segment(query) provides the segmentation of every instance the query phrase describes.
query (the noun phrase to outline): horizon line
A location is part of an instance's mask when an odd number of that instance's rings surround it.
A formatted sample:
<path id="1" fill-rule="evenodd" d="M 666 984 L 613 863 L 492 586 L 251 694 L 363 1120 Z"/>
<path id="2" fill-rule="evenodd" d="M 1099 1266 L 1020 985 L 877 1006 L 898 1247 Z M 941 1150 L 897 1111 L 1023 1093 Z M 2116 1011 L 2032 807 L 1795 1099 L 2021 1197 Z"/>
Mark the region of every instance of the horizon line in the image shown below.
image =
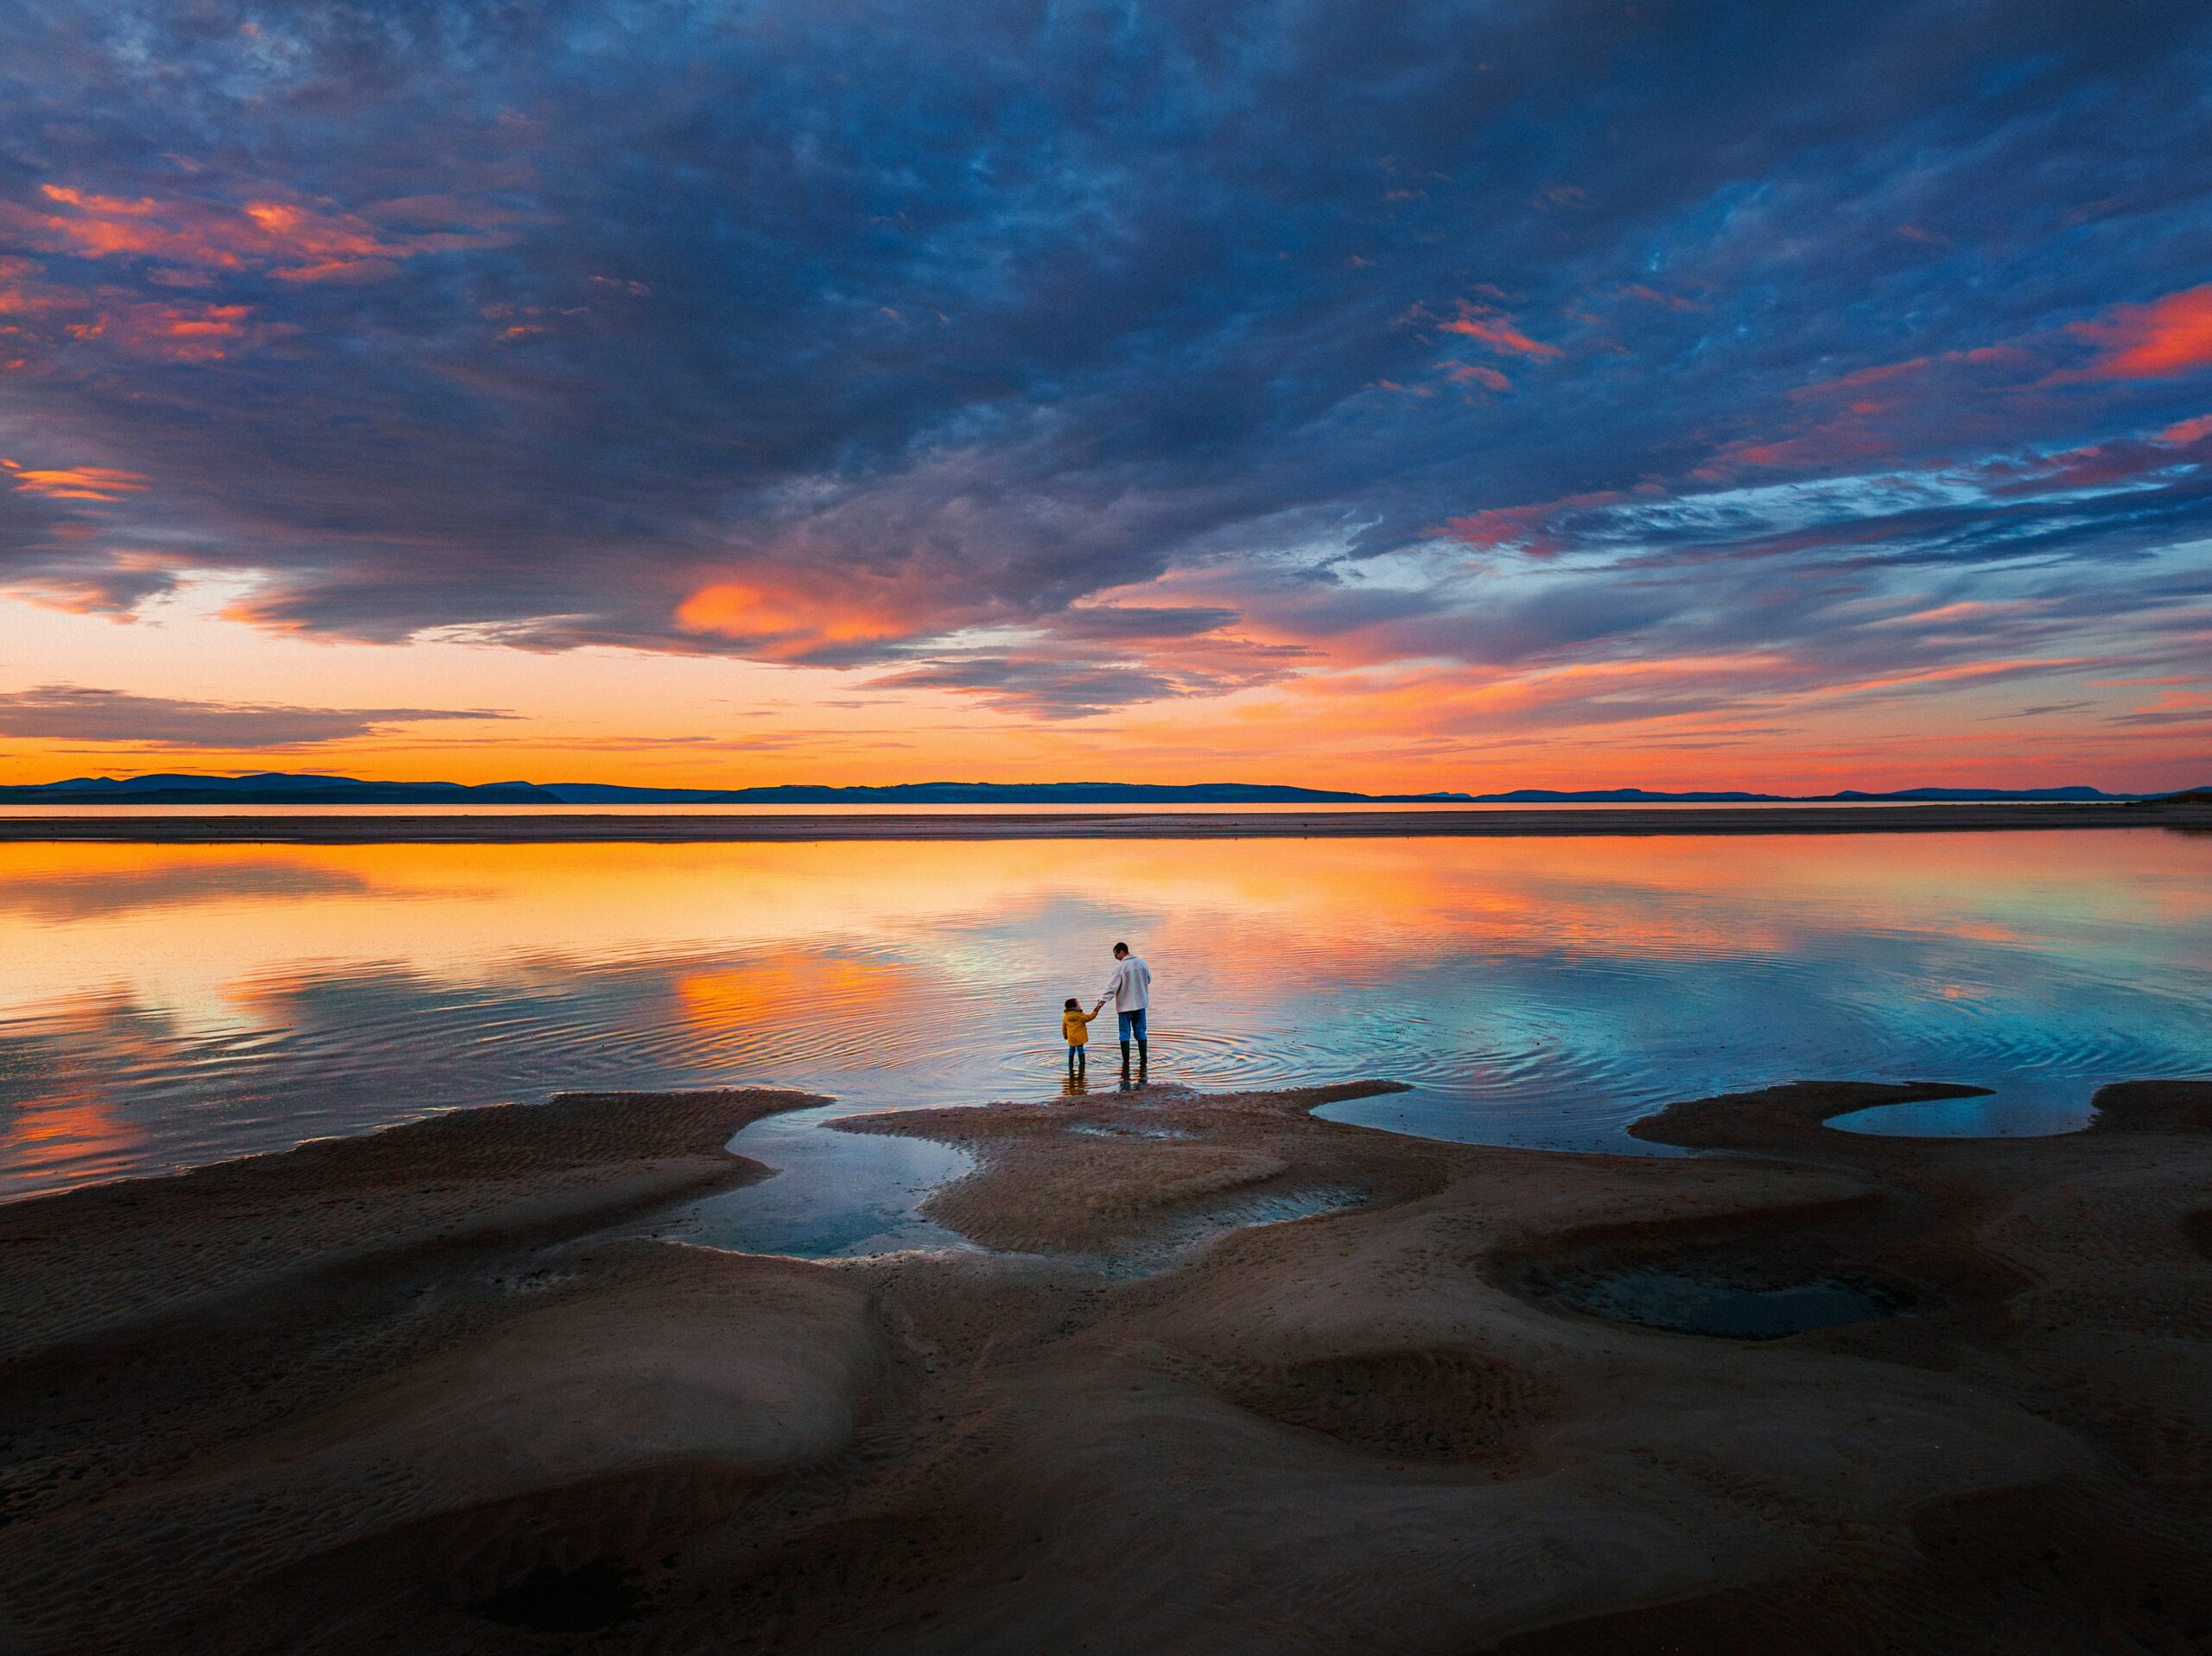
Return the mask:
<path id="1" fill-rule="evenodd" d="M 166 783 L 211 788 L 250 789 L 255 783 L 297 789 L 425 790 L 477 795 L 505 790 L 588 790 L 595 795 L 759 796 L 793 793 L 902 793 L 954 789 L 1001 793 L 1106 790 L 1158 795 L 1207 791 L 1294 793 L 1322 799 L 1389 803 L 1427 801 L 1480 803 L 1528 796 L 1630 796 L 1784 802 L 1851 796 L 1890 797 L 1928 793 L 2003 795 L 2091 794 L 2112 798 L 2145 797 L 2195 790 L 2193 785 L 2177 789 L 2110 790 L 2086 781 L 2031 785 L 1928 783 L 1884 788 L 1836 787 L 1821 793 L 1780 791 L 1755 785 L 1655 787 L 1641 784 L 1494 788 L 1482 791 L 1443 788 L 1411 791 L 1379 791 L 1283 782 L 1133 782 L 1103 778 L 1010 782 L 936 778 L 920 782 L 781 783 L 728 785 L 687 783 L 638 784 L 580 781 L 537 782 L 523 777 L 474 784 L 435 779 L 404 780 L 353 776 L 337 772 L 267 771 L 205 771 L 181 770 L 79 775 L 38 782 L 0 784 L 0 795 L 58 792 L 71 790 L 124 790 Z M 602 800 L 547 800 L 547 803 L 614 803 Z"/>

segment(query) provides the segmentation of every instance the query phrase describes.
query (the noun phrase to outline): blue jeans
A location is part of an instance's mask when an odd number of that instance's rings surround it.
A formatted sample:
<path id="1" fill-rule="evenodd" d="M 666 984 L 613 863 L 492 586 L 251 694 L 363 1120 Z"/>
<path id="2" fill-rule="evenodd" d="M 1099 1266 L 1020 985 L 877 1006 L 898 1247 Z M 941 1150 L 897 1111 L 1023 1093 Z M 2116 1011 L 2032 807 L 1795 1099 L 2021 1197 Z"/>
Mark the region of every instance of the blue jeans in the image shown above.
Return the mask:
<path id="1" fill-rule="evenodd" d="M 1133 1038 L 1141 1042 L 1147 1041 L 1147 1008 L 1139 1008 L 1133 1011 L 1117 1012 L 1119 1039 L 1124 1044 Z"/>

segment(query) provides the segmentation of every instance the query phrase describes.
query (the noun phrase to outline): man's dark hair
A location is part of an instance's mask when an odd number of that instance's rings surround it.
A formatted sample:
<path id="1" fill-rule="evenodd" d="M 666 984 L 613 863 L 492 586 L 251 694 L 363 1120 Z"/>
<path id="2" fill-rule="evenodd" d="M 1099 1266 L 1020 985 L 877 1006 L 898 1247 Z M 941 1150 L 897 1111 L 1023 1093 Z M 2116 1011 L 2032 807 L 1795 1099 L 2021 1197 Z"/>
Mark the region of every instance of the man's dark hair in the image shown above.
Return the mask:
<path id="1" fill-rule="evenodd" d="M 1112 951 L 1116 955 L 1124 955 L 1129 953 L 1128 945 L 1124 942 L 1116 942 L 1113 946 Z"/>

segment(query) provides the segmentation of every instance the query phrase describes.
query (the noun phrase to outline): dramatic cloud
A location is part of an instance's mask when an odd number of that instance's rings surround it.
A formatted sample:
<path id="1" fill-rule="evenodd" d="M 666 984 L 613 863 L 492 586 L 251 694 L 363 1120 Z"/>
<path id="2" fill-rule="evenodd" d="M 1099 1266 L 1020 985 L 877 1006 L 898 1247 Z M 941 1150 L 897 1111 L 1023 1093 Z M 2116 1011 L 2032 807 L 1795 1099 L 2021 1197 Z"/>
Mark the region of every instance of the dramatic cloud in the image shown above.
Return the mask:
<path id="1" fill-rule="evenodd" d="M 122 200 L 48 182 L 38 192 L 55 211 L 0 202 L 0 231 L 33 249 L 86 257 L 160 261 L 161 280 L 181 284 L 203 279 L 200 272 L 257 270 L 283 282 L 376 280 L 396 273 L 397 261 L 417 254 L 499 246 L 508 238 L 496 232 L 394 235 L 355 215 L 296 202 L 264 200 L 235 204 L 187 196 Z M 379 203 L 377 215 L 388 220 L 411 209 L 417 215 L 443 205 L 418 199 L 411 203 Z M 454 206 L 445 216 L 483 218 Z"/>
<path id="2" fill-rule="evenodd" d="M 877 688 L 946 689 L 1048 719 L 1084 718 L 1131 702 L 1217 695 L 1280 680 L 1309 653 L 1299 645 L 1259 645 L 1235 638 L 1205 638 L 1163 656 L 1155 663 L 1100 648 L 1072 648 L 1060 644 L 1046 650 L 974 650 L 944 656 L 871 681 Z"/>
<path id="3" fill-rule="evenodd" d="M 1475 306 L 1463 300 L 1457 302 L 1455 318 L 1435 325 L 1443 332 L 1465 335 L 1503 352 L 1537 358 L 1559 358 L 1562 353 L 1556 348 L 1529 339 L 1515 326 L 1510 318 L 1490 308 Z"/>
<path id="4" fill-rule="evenodd" d="M 347 740 L 423 721 L 499 720 L 510 716 L 494 710 L 337 709 L 230 703 L 137 695 L 109 689 L 57 684 L 0 695 L 0 736 L 47 739 L 60 743 L 124 743 L 143 747 L 223 750 L 293 748 Z"/>
<path id="5" fill-rule="evenodd" d="M 2075 8 L 1908 0 L 1772 8 L 1588 0 L 1345 6 L 1286 0 L 1126 6 L 928 0 L 733 8 L 677 0 L 386 7 L 340 0 L 8 0 L 0 100 L 0 587 L 66 609 L 127 615 L 211 574 L 230 581 L 239 624 L 322 638 L 459 638 L 540 651 L 600 646 L 850 670 L 867 694 L 953 691 L 988 709 L 1065 719 L 1302 683 L 1410 729 L 1425 715 L 1391 687 L 1456 676 L 1438 706 L 1511 723 L 1912 687 L 2171 667 L 2201 646 L 2212 554 L 2212 12 L 2183 0 Z M 441 714 L 238 707 L 220 714 L 276 742 Z M 2019 704 L 2102 719 L 2108 700 L 2021 690 Z M 2126 717 L 2195 717 L 2186 695 Z"/>
<path id="6" fill-rule="evenodd" d="M 0 471 L 15 488 L 35 496 L 60 500 L 111 501 L 144 489 L 147 480 L 143 475 L 105 467 L 92 466 L 47 469 L 26 468 L 11 460 L 0 458 Z"/>
<path id="7" fill-rule="evenodd" d="M 2081 325 L 2080 331 L 2105 347 L 2094 371 L 2105 377 L 2122 378 L 2159 378 L 2192 374 L 2212 367 L 2212 284 L 2167 296 L 2150 305 L 2119 307 L 2107 320 Z"/>

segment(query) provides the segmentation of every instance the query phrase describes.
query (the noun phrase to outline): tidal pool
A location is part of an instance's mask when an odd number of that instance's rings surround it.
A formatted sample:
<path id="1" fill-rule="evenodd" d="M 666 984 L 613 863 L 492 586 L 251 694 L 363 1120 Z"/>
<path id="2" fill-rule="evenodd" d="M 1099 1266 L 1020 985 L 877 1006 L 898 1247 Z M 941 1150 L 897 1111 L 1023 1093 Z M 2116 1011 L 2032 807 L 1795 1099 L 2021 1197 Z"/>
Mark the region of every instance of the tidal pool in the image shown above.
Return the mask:
<path id="1" fill-rule="evenodd" d="M 1392 1076 L 1414 1090 L 1330 1108 L 1341 1120 L 1468 1141 L 1645 1152 L 1624 1126 L 1667 1101 L 1802 1076 L 1972 1082 L 1997 1095 L 1946 1107 L 1952 1125 L 2002 1133 L 2080 1119 L 2103 1081 L 2212 1072 L 2212 839 L 2151 831 L 1820 836 L 360 847 L 0 846 L 0 1196 L 200 1163 L 452 1108 L 565 1090 L 776 1084 L 835 1094 L 832 1113 L 1054 1095 L 1064 1088 L 1059 1003 L 1098 991 L 1114 940 L 1128 938 L 1155 971 L 1154 1078 L 1213 1088 Z M 911 1141 L 814 1132 L 812 1118 L 754 1128 L 762 1159 L 793 1158 L 784 1177 L 732 1195 L 721 1235 L 738 1246 L 778 1203 L 826 1250 L 941 1243 L 912 1216 L 911 1193 L 957 1170 Z M 1090 1085 L 1113 1084 L 1111 1038 L 1094 1045 Z"/>
<path id="2" fill-rule="evenodd" d="M 1719 1277 L 1688 1271 L 1624 1269 L 1573 1276 L 1532 1286 L 1537 1295 L 1590 1315 L 1676 1332 L 1740 1340 L 1773 1340 L 1821 1328 L 1868 1322 L 1905 1313 L 1910 1304 L 1903 1295 L 1866 1284 L 1817 1274 L 1777 1285 L 1751 1285 Z"/>

